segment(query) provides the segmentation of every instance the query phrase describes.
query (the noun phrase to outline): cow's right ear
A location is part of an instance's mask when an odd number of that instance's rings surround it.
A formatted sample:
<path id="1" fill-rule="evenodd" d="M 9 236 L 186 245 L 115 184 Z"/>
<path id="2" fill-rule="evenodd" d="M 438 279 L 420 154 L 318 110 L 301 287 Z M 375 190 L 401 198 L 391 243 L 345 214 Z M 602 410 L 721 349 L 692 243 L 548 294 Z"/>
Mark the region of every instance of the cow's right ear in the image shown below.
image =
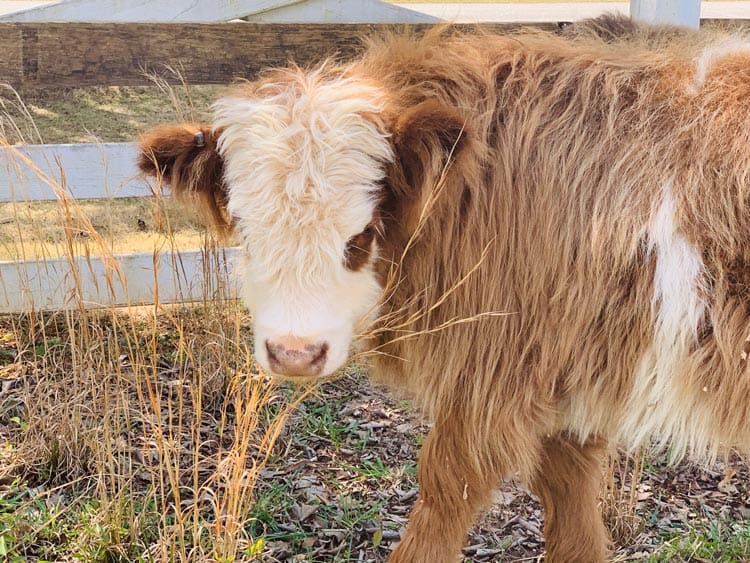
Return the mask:
<path id="1" fill-rule="evenodd" d="M 141 138 L 138 164 L 141 171 L 170 186 L 172 193 L 177 197 L 198 203 L 201 212 L 208 225 L 216 230 L 219 235 L 226 235 L 232 226 L 226 210 L 227 194 L 223 179 L 223 161 L 217 147 L 218 133 L 209 126 L 198 124 L 180 124 L 159 126 L 145 133 Z"/>
<path id="2" fill-rule="evenodd" d="M 398 217 L 399 224 L 410 234 L 416 230 L 425 208 L 443 178 L 453 177 L 457 174 L 465 177 L 469 172 L 463 165 L 465 155 L 471 153 L 467 149 L 474 141 L 462 112 L 434 100 L 427 100 L 399 114 L 391 127 L 392 139 L 395 157 L 394 166 L 388 170 L 389 180 L 387 194 L 391 194 L 388 214 Z"/>
<path id="3" fill-rule="evenodd" d="M 447 167 L 459 158 L 471 141 L 471 134 L 466 128 L 466 119 L 457 109 L 448 107 L 436 101 L 428 100 L 402 113 L 396 121 L 393 132 L 393 139 L 395 151 L 401 166 L 404 179 L 411 189 L 422 187 L 425 182 L 434 183 Z"/>

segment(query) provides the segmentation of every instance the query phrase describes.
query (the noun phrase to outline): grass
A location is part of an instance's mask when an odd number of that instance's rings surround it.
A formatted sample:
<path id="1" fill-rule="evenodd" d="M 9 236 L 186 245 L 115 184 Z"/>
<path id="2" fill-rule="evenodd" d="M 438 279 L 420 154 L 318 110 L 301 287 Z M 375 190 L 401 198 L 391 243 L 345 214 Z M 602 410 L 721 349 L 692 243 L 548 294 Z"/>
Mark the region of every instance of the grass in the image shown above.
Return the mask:
<path id="1" fill-rule="evenodd" d="M 644 528 L 644 522 L 639 510 L 639 486 L 644 476 L 644 464 L 647 457 L 643 451 L 639 451 L 632 457 L 623 454 L 612 456 L 607 467 L 602 507 L 603 516 L 614 542 L 618 545 L 630 545 Z"/>
<path id="2" fill-rule="evenodd" d="M 715 563 L 733 563 L 750 559 L 750 522 L 739 522 L 733 523 L 700 519 L 693 523 L 692 527 L 679 534 L 667 534 L 662 538 L 663 544 L 657 552 L 648 559 L 649 563 L 659 563 L 697 561 L 703 561 Z"/>
<path id="3" fill-rule="evenodd" d="M 0 534 L 6 558 L 60 560 L 75 556 L 85 561 L 138 560 L 145 552 L 152 561 L 201 560 L 202 556 L 231 561 L 255 542 L 245 527 L 256 504 L 251 493 L 287 415 L 305 391 L 287 391 L 283 397 L 254 367 L 246 346 L 250 329 L 243 311 L 229 302 L 224 310 L 174 309 L 163 317 L 132 317 L 115 312 L 19 320 L 14 334 L 38 335 L 30 342 L 17 342 L 14 360 L 2 366 L 4 375 L 23 369 L 24 375 L 6 379 L 20 386 L 3 395 L 1 422 L 8 461 L 0 487 Z M 262 405 L 277 402 L 277 417 L 271 421 L 261 420 Z M 212 345 L 215 337 L 225 342 L 221 348 Z"/>
<path id="4" fill-rule="evenodd" d="M 173 239 L 180 249 L 200 249 L 205 243 L 205 234 L 194 212 L 168 198 L 163 198 L 164 209 L 155 209 L 154 202 L 146 198 L 127 198 L 115 200 L 89 200 L 77 202 L 81 217 L 86 217 L 85 222 L 66 217 L 58 202 L 37 202 L 32 204 L 12 203 L 0 203 L 0 260 L 13 260 L 22 256 L 28 259 L 63 257 L 69 252 L 68 243 L 72 243 L 74 254 L 79 255 L 99 254 L 98 242 L 91 238 L 90 226 L 106 241 L 109 254 L 153 251 L 155 240 Z M 165 225 L 162 219 L 165 213 L 170 217 L 169 225 Z M 72 229 L 74 235 L 69 238 L 66 229 Z"/>
<path id="5" fill-rule="evenodd" d="M 216 86 L 196 86 L 181 88 L 170 88 L 163 83 L 155 82 L 154 86 L 130 87 L 93 87 L 30 91 L 21 96 L 9 89 L 0 89 L 0 134 L 10 143 L 35 143 L 127 142 L 137 138 L 140 133 L 149 127 L 164 122 L 189 120 L 210 121 L 209 106 L 223 88 Z"/>
<path id="6" fill-rule="evenodd" d="M 358 421 L 353 421 L 345 425 L 338 421 L 337 413 L 347 400 L 347 396 L 343 396 L 335 401 L 313 400 L 302 405 L 303 421 L 302 432 L 311 439 L 328 441 L 334 448 L 338 449 L 343 445 L 345 438 L 358 432 Z"/>

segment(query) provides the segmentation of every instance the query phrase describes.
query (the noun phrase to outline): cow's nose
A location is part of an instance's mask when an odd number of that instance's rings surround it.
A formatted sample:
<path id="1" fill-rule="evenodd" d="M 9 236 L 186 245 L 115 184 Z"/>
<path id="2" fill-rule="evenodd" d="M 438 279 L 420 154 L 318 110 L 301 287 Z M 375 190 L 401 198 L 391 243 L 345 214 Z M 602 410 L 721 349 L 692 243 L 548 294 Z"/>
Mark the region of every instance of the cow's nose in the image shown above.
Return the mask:
<path id="1" fill-rule="evenodd" d="M 317 343 L 301 338 L 289 336 L 265 341 L 266 349 L 271 370 L 277 374 L 292 377 L 311 377 L 319 375 L 325 366 L 329 346 L 325 342 Z"/>

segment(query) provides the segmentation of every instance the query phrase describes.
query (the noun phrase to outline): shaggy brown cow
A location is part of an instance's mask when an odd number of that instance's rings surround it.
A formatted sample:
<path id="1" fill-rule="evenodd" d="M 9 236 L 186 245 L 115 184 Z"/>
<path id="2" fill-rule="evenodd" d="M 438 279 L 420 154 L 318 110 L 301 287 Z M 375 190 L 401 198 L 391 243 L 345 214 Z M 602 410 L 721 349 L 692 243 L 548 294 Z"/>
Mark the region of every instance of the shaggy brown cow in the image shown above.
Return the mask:
<path id="1" fill-rule="evenodd" d="M 269 71 L 259 81 L 242 85 L 216 102 L 213 126 L 189 124 L 158 128 L 143 137 L 141 168 L 168 181 L 176 193 L 198 195 L 216 227 L 235 229 L 249 257 L 243 273 L 244 297 L 256 321 L 256 358 L 268 371 L 292 378 L 328 377 L 344 363 L 354 340 L 372 357 L 372 376 L 414 399 L 435 423 L 419 455 L 420 496 L 392 562 L 451 562 L 458 555 L 468 527 L 504 477 L 517 471 L 543 501 L 548 561 L 604 561 L 609 541 L 597 507 L 603 453 L 609 445 L 669 444 L 677 455 L 715 456 L 731 446 L 750 449 L 750 369 L 747 364 L 750 301 L 750 41 L 729 35 L 640 28 L 613 18 L 578 26 L 560 36 L 533 30 L 501 36 L 434 32 L 423 38 L 396 35 L 372 41 L 365 55 L 351 64 Z"/>

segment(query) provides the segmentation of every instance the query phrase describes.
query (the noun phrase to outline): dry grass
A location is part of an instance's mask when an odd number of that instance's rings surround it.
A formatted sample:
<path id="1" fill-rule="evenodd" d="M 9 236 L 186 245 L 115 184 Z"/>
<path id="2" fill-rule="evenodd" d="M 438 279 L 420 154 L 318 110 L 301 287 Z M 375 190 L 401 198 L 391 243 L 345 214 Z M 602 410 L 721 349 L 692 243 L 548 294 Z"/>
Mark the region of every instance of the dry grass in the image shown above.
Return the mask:
<path id="1" fill-rule="evenodd" d="M 606 524 L 616 545 L 631 545 L 644 526 L 644 521 L 639 512 L 640 486 L 643 476 L 645 452 L 639 451 L 631 457 L 625 454 L 615 455 L 610 457 L 605 476 L 605 488 L 603 493 L 602 513 Z"/>
<path id="2" fill-rule="evenodd" d="M 158 315 L 146 310 L 128 313 L 117 310 L 13 316 L 5 320 L 2 336 L 4 344 L 2 411 L 0 421 L 9 452 L 0 482 L 8 484 L 18 477 L 39 487 L 34 496 L 14 509 L 9 519 L 18 525 L 4 532 L 10 554 L 27 558 L 71 555 L 84 548 L 90 554 L 77 553 L 86 560 L 136 560 L 146 554 L 150 561 L 233 560 L 248 552 L 254 540 L 242 532 L 253 502 L 253 488 L 289 411 L 305 393 L 304 389 L 286 399 L 255 367 L 248 347 L 250 328 L 246 314 L 232 301 L 204 306 L 163 308 Z M 63 518 L 62 510 L 72 516 L 69 542 L 61 538 L 55 546 L 45 539 L 52 519 Z M 81 520 L 83 509 L 76 498 L 96 507 L 94 522 Z M 47 517 L 34 521 L 31 514 L 41 504 L 46 507 Z"/>
<path id="3" fill-rule="evenodd" d="M 166 122 L 177 121 L 187 117 L 201 121 L 209 120 L 210 115 L 209 106 L 222 88 L 217 86 L 201 86 L 170 88 L 163 82 L 155 80 L 153 86 L 133 87 L 93 87 L 32 91 L 20 96 L 13 90 L 0 87 L 0 135 L 12 144 L 17 143 L 126 142 L 135 139 L 141 131 L 151 126 Z"/>
<path id="4" fill-rule="evenodd" d="M 154 249 L 155 241 L 173 238 L 180 249 L 199 249 L 204 244 L 205 232 L 198 222 L 196 214 L 168 198 L 163 198 L 159 208 L 149 198 L 130 198 L 113 200 L 87 200 L 77 202 L 77 208 L 85 222 L 72 217 L 69 222 L 63 210 L 57 201 L 28 203 L 0 203 L 0 260 L 13 260 L 22 256 L 28 259 L 66 256 L 69 232 L 72 233 L 73 248 L 76 255 L 98 254 L 97 244 L 92 239 L 91 226 L 106 243 L 107 251 L 114 254 L 132 252 L 149 252 Z M 165 223 L 164 216 L 169 216 L 169 224 Z"/>

